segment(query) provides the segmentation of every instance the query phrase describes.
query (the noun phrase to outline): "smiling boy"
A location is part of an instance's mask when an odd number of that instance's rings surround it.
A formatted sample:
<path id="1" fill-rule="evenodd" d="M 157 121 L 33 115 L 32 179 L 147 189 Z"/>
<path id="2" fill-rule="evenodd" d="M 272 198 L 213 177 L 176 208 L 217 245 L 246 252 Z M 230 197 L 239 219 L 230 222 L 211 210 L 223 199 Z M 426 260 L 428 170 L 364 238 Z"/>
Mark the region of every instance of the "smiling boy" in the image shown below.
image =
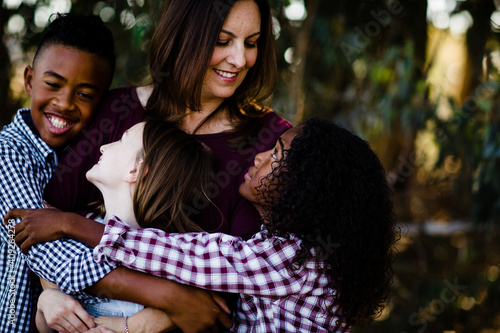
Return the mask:
<path id="1" fill-rule="evenodd" d="M 33 65 L 26 67 L 24 74 L 26 94 L 31 97 L 29 109 L 20 109 L 11 124 L 7 125 L 0 133 L 0 187 L 0 213 L 3 217 L 11 208 L 19 207 L 30 208 L 41 208 L 43 191 L 51 176 L 58 162 L 58 154 L 63 151 L 69 142 L 77 136 L 88 126 L 94 115 L 101 99 L 109 88 L 113 75 L 115 63 L 113 36 L 98 17 L 75 14 L 58 14 L 55 20 L 48 26 L 33 60 Z M 30 283 L 28 267 L 19 250 L 12 246 L 9 230 L 14 221 L 8 226 L 3 226 L 0 235 L 0 332 L 26 332 L 30 330 L 31 313 L 35 306 L 38 292 Z"/>

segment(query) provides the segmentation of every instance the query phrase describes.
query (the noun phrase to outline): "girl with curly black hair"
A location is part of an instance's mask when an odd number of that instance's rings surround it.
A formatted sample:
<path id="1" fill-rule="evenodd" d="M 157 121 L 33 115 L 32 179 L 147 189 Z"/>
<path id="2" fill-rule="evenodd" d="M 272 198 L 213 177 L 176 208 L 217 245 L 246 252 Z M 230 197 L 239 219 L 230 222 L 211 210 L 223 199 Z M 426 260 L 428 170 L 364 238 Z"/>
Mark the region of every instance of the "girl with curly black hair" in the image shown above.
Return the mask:
<path id="1" fill-rule="evenodd" d="M 255 205 L 263 218 L 262 230 L 247 241 L 221 233 L 197 233 L 171 234 L 155 229 L 133 229 L 115 218 L 109 220 L 101 240 L 94 250 L 94 258 L 205 289 L 239 294 L 238 306 L 234 314 L 232 332 L 349 332 L 352 327 L 366 324 L 383 309 L 388 294 L 392 276 L 393 249 L 398 230 L 384 170 L 368 143 L 346 130 L 328 121 L 311 118 L 301 126 L 290 129 L 282 135 L 272 150 L 258 154 L 239 188 L 240 194 Z M 95 245 L 97 241 L 91 240 L 88 245 Z"/>
<path id="2" fill-rule="evenodd" d="M 298 269 L 313 260 L 330 279 L 329 286 L 335 299 L 334 303 L 341 310 L 336 313 L 348 325 L 363 325 L 382 311 L 389 291 L 392 275 L 393 248 L 398 230 L 384 170 L 378 158 L 365 141 L 347 130 L 327 121 L 319 119 L 310 119 L 303 125 L 284 134 L 271 154 L 263 153 L 255 158 L 254 174 L 262 171 L 260 163 L 271 163 L 272 171 L 257 184 L 251 169 L 246 181 L 239 189 L 248 199 L 251 195 L 259 202 L 265 221 L 265 227 L 270 237 L 298 237 L 301 241 L 301 247 L 292 260 L 294 268 Z M 298 132 L 288 149 L 287 143 L 291 133 Z"/>

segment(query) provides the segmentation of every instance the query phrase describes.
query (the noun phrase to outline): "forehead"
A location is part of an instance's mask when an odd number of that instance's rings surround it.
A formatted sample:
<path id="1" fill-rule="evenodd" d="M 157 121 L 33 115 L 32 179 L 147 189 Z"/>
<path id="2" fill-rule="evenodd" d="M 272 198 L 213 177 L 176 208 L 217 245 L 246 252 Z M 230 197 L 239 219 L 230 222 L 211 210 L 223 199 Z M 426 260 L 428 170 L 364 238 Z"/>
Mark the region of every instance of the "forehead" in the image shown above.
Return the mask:
<path id="1" fill-rule="evenodd" d="M 34 62 L 36 64 L 40 62 L 54 61 L 57 62 L 62 63 L 62 59 L 61 61 L 60 58 L 80 58 L 84 57 L 87 58 L 92 59 L 92 62 L 96 62 L 103 61 L 96 55 L 91 53 L 74 47 L 61 44 L 53 43 L 46 43 L 41 47 L 36 55 Z M 55 60 L 53 56 L 57 56 Z"/>
<path id="2" fill-rule="evenodd" d="M 257 4 L 252 0 L 242 0 L 236 2 L 232 8 L 230 12 L 223 25 L 223 29 L 228 30 L 234 33 L 243 33 L 247 30 L 256 30 L 251 32 L 254 33 L 260 31 L 260 22 L 261 18 L 259 8 Z"/>
<path id="3" fill-rule="evenodd" d="M 54 72 L 68 79 L 90 83 L 98 85 L 101 84 L 107 84 L 111 77 L 111 70 L 107 62 L 96 55 L 86 51 L 80 50 L 76 48 L 59 44 L 48 44 L 41 49 L 34 60 L 34 68 L 35 72 Z"/>
<path id="4" fill-rule="evenodd" d="M 124 132 L 123 136 L 126 136 L 130 138 L 133 137 L 139 137 L 139 135 L 142 139 L 142 135 L 144 127 L 144 122 L 141 122 L 133 126 L 126 131 Z"/>
<path id="5" fill-rule="evenodd" d="M 280 138 L 283 143 L 284 147 L 284 149 L 289 149 L 291 144 L 291 143 L 296 136 L 301 134 L 301 128 L 299 125 L 298 127 L 294 127 L 288 130 L 284 133 L 282 134 Z"/>

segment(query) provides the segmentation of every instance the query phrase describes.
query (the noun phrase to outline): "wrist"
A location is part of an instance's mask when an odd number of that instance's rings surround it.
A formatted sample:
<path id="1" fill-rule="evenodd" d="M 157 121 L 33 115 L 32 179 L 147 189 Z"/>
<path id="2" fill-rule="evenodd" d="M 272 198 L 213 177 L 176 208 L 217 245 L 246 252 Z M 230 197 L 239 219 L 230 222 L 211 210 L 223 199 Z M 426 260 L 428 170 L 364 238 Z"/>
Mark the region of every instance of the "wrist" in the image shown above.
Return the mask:
<path id="1" fill-rule="evenodd" d="M 75 215 L 74 213 L 70 213 L 64 212 L 66 213 L 61 213 L 60 224 L 60 229 L 58 233 L 58 238 L 72 238 L 73 234 L 73 232 L 72 232 L 75 222 L 74 217 L 71 215 Z"/>
<path id="2" fill-rule="evenodd" d="M 104 231 L 104 225 L 100 223 L 90 219 L 84 217 L 75 213 L 66 212 L 68 213 L 62 213 L 60 221 L 60 228 L 62 238 L 70 238 L 84 243 L 92 247 L 94 247 L 98 245 Z"/>

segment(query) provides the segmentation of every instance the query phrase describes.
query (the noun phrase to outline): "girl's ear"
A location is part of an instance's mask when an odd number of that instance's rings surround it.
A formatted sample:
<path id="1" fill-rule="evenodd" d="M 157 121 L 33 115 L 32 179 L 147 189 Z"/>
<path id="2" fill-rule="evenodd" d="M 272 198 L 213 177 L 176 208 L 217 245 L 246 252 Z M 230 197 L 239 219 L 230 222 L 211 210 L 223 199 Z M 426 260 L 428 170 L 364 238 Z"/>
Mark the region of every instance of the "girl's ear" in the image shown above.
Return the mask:
<path id="1" fill-rule="evenodd" d="M 141 158 L 135 165 L 134 169 L 130 171 L 128 175 L 125 176 L 123 180 L 126 182 L 130 183 L 134 183 L 137 182 L 138 177 L 141 166 L 143 162 L 143 161 Z"/>

